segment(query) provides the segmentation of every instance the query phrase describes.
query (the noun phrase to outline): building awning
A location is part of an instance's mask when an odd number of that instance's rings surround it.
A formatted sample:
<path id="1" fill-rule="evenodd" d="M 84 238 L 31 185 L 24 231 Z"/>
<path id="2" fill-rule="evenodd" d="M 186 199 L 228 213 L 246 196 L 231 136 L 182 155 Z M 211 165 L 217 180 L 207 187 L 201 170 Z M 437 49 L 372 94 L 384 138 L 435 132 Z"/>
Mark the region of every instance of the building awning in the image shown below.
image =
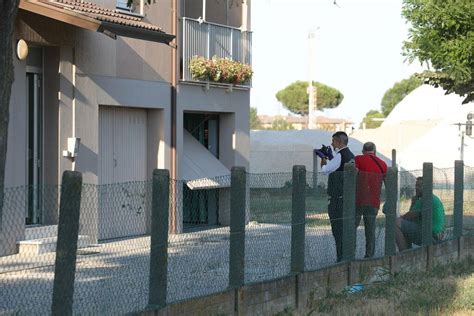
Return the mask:
<path id="1" fill-rule="evenodd" d="M 230 187 L 230 171 L 216 158 L 197 140 L 187 131 L 183 129 L 183 144 L 184 150 L 182 172 L 183 170 L 183 178 L 190 189 L 206 189 Z"/>
<path id="2" fill-rule="evenodd" d="M 75 0 L 28 1 L 21 0 L 18 8 L 40 15 L 82 28 L 103 33 L 115 39 L 117 35 L 168 44 L 176 37 L 166 33 L 160 28 L 152 24 L 142 21 L 142 18 L 128 15 L 116 10 L 107 9 L 90 2 Z"/>

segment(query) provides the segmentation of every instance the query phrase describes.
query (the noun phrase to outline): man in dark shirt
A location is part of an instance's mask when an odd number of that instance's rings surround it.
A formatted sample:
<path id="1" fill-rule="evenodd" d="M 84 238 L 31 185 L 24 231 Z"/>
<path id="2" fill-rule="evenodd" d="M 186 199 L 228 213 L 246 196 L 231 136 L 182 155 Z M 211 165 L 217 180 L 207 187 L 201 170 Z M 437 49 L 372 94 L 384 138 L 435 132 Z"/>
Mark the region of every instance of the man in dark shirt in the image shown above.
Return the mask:
<path id="1" fill-rule="evenodd" d="M 355 165 L 359 172 L 357 177 L 356 198 L 356 214 L 355 229 L 359 226 L 362 216 L 364 217 L 366 244 L 365 258 L 370 258 L 374 256 L 375 248 L 375 238 L 376 218 L 378 210 L 380 206 L 380 196 L 382 183 L 386 176 L 387 170 L 387 166 L 385 162 L 376 156 L 376 145 L 372 142 L 366 142 L 363 146 L 363 154 L 355 157 Z"/>
<path id="2" fill-rule="evenodd" d="M 337 261 L 342 261 L 342 235 L 343 231 L 342 227 L 343 223 L 343 183 L 344 179 L 343 174 L 345 163 L 353 162 L 354 158 L 353 154 L 347 146 L 349 138 L 345 132 L 339 131 L 332 135 L 332 146 L 335 152 L 334 158 L 328 161 L 325 159 L 321 159 L 321 173 L 329 173 L 327 192 L 329 196 L 328 213 L 330 219 L 332 232 L 336 245 Z"/>

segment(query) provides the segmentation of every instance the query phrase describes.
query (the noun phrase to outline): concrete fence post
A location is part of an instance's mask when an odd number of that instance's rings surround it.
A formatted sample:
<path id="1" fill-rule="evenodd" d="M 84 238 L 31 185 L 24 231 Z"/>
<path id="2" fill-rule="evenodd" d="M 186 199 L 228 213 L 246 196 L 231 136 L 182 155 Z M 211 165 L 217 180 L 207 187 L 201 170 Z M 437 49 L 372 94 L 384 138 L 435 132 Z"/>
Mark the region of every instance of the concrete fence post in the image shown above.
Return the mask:
<path id="1" fill-rule="evenodd" d="M 64 171 L 62 179 L 57 242 L 56 251 L 55 268 L 53 288 L 52 307 L 52 315 L 57 316 L 73 315 L 73 301 L 78 239 L 81 198 L 82 182 L 82 174 L 75 171 Z"/>
<path id="2" fill-rule="evenodd" d="M 433 163 L 423 163 L 423 174 L 422 213 L 422 245 L 427 246 L 432 245 L 433 241 L 432 226 L 432 212 L 433 190 Z"/>
<path id="3" fill-rule="evenodd" d="M 166 306 L 167 288 L 167 275 L 168 253 L 169 200 L 170 186 L 170 176 L 168 170 L 160 169 L 153 170 L 152 185 L 152 199 L 151 222 L 150 260 L 149 275 L 149 292 L 148 305 L 159 308 Z"/>
<path id="4" fill-rule="evenodd" d="M 396 149 L 392 149 L 391 156 L 392 154 L 392 167 L 397 167 L 397 154 Z"/>
<path id="5" fill-rule="evenodd" d="M 306 170 L 305 166 L 293 166 L 292 185 L 292 215 L 291 238 L 291 272 L 296 273 L 304 272 L 305 256 L 305 218 L 306 196 Z"/>
<path id="6" fill-rule="evenodd" d="M 344 167 L 343 199 L 343 225 L 342 248 L 342 259 L 345 261 L 353 260 L 355 256 L 356 239 L 355 218 L 355 202 L 357 175 L 358 172 L 353 163 L 347 163 Z"/>
<path id="7" fill-rule="evenodd" d="M 313 176 L 312 182 L 312 186 L 314 196 L 315 195 L 317 194 L 318 180 L 319 162 L 319 158 L 316 153 L 315 154 L 313 150 L 313 171 L 312 178 Z"/>
<path id="8" fill-rule="evenodd" d="M 229 261 L 229 288 L 238 288 L 244 284 L 245 243 L 245 222 L 246 172 L 244 167 L 233 167 L 231 171 L 231 182 L 230 213 L 230 238 Z"/>
<path id="9" fill-rule="evenodd" d="M 455 163 L 454 186 L 454 215 L 453 213 L 454 221 L 454 238 L 458 238 L 462 236 L 463 224 L 463 217 L 464 183 L 464 164 L 462 160 L 456 160 Z"/>
<path id="10" fill-rule="evenodd" d="M 391 256 L 395 255 L 396 251 L 396 235 L 395 231 L 396 227 L 396 218 L 398 198 L 399 193 L 398 190 L 398 169 L 399 168 L 395 167 L 388 168 L 387 176 L 385 181 L 386 197 L 386 201 L 384 206 L 385 220 L 385 256 Z"/>

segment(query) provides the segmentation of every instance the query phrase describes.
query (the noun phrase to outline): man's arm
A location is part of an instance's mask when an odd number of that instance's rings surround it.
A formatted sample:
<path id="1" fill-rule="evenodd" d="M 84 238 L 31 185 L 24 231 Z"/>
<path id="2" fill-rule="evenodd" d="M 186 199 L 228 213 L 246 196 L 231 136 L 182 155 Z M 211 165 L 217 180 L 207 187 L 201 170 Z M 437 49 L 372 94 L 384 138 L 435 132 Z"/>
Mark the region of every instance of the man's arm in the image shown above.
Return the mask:
<path id="1" fill-rule="evenodd" d="M 417 211 L 412 211 L 413 207 L 419 198 L 420 197 L 414 196 L 412 198 L 410 209 L 410 211 L 401 216 L 402 218 L 407 220 L 414 221 L 420 218 L 421 218 L 421 212 Z"/>
<path id="2" fill-rule="evenodd" d="M 341 157 L 340 153 L 337 153 L 332 160 L 326 161 L 328 160 L 322 159 L 321 164 L 321 172 L 324 173 L 331 173 L 338 169 L 341 163 Z"/>
<path id="3" fill-rule="evenodd" d="M 416 219 L 420 218 L 421 213 L 419 212 L 409 211 L 400 217 L 406 220 L 413 221 L 418 220 Z"/>

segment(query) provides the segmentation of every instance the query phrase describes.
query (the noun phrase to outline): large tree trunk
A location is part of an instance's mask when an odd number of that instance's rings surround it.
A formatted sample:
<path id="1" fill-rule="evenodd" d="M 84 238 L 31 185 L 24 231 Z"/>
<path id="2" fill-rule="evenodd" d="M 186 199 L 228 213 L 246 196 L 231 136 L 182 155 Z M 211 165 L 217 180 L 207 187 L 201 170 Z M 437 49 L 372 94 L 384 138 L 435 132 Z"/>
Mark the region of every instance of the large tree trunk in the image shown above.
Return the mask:
<path id="1" fill-rule="evenodd" d="M 3 224 L 3 213 L 4 187 L 5 171 L 7 147 L 8 135 L 9 111 L 9 107 L 11 91 L 11 87 L 14 79 L 13 72 L 13 59 L 12 61 L 13 48 L 12 43 L 14 26 L 19 4 L 19 0 L 0 0 L 0 231 L 2 230 Z"/>

